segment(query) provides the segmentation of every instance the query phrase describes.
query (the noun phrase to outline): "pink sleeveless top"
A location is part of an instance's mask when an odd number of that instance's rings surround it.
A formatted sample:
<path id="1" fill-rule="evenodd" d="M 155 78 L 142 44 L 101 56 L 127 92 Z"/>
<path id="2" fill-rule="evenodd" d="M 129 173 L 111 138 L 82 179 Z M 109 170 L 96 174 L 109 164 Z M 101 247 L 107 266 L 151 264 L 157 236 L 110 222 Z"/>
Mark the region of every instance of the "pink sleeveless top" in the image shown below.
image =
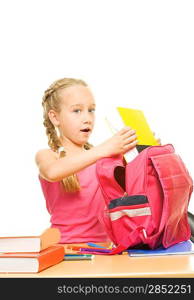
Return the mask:
<path id="1" fill-rule="evenodd" d="M 104 201 L 96 175 L 96 162 L 78 172 L 77 173 L 81 188 L 80 191 L 72 193 L 64 191 L 60 182 L 50 182 L 38 175 L 46 203 L 47 210 L 51 216 L 50 223 L 51 221 L 51 227 L 55 227 L 59 229 L 61 233 L 61 238 L 60 243 L 104 242 L 109 241 L 108 237 L 103 227 L 99 221 L 98 216 L 105 206 Z"/>

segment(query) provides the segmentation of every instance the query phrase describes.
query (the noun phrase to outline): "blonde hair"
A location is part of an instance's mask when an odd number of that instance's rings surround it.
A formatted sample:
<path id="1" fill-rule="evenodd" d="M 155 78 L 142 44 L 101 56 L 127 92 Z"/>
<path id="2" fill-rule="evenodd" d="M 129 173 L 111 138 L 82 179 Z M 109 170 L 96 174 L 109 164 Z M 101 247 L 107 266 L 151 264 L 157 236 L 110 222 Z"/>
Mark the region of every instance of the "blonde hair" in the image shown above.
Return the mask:
<path id="1" fill-rule="evenodd" d="M 44 95 L 42 99 L 43 113 L 43 119 L 44 117 L 43 125 L 45 126 L 48 139 L 48 144 L 51 149 L 55 152 L 59 153 L 59 158 L 64 157 L 66 154 L 65 150 L 61 143 L 56 130 L 48 115 L 49 110 L 55 110 L 56 112 L 60 112 L 61 106 L 60 108 L 61 100 L 58 93 L 61 89 L 65 89 L 72 86 L 79 85 L 88 86 L 84 81 L 80 79 L 68 78 L 64 78 L 57 80 L 52 83 L 46 91 L 45 89 Z M 61 181 L 61 183 L 66 192 L 75 192 L 80 190 L 81 188 L 78 178 L 76 174 L 72 174 Z M 85 149 L 88 150 L 94 145 L 87 143 L 84 146 Z"/>

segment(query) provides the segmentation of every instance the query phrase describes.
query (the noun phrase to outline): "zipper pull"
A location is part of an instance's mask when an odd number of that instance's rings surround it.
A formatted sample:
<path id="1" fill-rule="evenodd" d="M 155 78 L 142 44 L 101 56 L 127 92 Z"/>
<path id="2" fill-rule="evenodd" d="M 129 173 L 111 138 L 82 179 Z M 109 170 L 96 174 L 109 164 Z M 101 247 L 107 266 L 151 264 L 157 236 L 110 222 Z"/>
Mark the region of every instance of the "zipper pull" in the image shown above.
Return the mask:
<path id="1" fill-rule="evenodd" d="M 124 194 L 121 199 L 121 201 L 124 197 L 128 196 L 128 193 L 126 192 L 124 192 Z"/>

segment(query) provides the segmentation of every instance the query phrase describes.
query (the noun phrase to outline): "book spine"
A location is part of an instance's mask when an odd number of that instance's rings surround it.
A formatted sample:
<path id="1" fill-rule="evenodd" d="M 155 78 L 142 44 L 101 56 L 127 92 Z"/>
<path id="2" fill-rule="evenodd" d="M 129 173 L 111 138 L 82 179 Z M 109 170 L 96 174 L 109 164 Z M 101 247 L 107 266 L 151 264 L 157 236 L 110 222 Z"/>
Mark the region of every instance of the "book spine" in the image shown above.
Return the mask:
<path id="1" fill-rule="evenodd" d="M 64 252 L 65 254 L 64 248 L 62 245 L 61 247 L 57 247 L 55 250 L 51 249 L 51 251 L 45 252 L 42 256 L 40 251 L 40 256 L 38 258 L 39 263 L 39 267 L 38 272 L 39 272 L 49 267 L 59 263 L 60 262 L 64 259 Z"/>

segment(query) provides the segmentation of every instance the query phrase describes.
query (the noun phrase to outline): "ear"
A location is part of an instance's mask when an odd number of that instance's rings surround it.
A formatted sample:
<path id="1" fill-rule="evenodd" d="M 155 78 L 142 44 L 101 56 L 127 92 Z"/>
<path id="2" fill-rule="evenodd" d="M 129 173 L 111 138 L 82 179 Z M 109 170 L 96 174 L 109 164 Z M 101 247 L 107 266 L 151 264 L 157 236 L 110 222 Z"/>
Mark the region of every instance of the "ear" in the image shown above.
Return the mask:
<path id="1" fill-rule="evenodd" d="M 50 120 L 55 127 L 59 126 L 60 122 L 59 121 L 57 112 L 53 111 L 55 110 L 51 110 L 48 112 L 48 116 Z"/>

